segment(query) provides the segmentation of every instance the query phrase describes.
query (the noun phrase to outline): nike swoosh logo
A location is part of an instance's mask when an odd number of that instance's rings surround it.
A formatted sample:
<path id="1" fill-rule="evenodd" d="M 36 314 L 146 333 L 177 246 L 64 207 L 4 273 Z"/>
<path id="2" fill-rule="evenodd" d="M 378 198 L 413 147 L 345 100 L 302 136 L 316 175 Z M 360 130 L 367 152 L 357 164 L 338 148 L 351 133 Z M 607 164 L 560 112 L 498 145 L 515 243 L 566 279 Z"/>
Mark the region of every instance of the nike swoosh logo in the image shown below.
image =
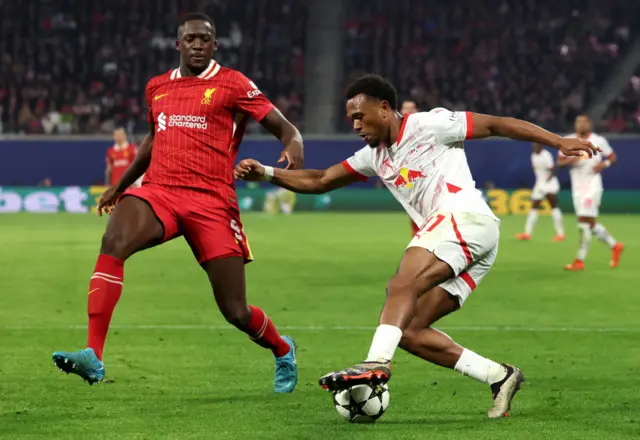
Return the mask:
<path id="1" fill-rule="evenodd" d="M 89 295 L 94 292 L 100 289 L 98 288 L 96 288 L 94 289 L 90 291 L 89 291 L 88 295 Z"/>
<path id="2" fill-rule="evenodd" d="M 156 101 L 166 96 L 168 96 L 168 93 L 165 94 L 157 95 L 154 97 L 154 101 Z"/>

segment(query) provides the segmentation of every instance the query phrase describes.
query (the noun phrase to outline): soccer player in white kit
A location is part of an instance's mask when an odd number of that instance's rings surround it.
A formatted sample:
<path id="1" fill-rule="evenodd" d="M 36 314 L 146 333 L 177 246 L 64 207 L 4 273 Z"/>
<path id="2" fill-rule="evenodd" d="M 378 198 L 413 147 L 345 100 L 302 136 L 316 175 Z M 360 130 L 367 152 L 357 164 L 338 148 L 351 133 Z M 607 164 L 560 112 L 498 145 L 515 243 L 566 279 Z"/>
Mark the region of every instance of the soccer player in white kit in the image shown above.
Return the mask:
<path id="1" fill-rule="evenodd" d="M 563 226 L 562 212 L 558 206 L 558 199 L 557 195 L 560 189 L 559 181 L 554 172 L 555 167 L 553 155 L 538 143 L 533 143 L 532 148 L 531 162 L 536 177 L 536 181 L 531 194 L 532 207 L 527 216 L 524 233 L 517 234 L 516 238 L 520 240 L 530 240 L 533 230 L 538 218 L 538 211 L 541 207 L 543 201 L 546 197 L 552 209 L 551 213 L 556 234 L 552 240 L 555 242 L 564 241 L 565 237 Z"/>
<path id="2" fill-rule="evenodd" d="M 558 159 L 558 167 L 569 166 L 572 190 L 573 203 L 581 233 L 581 239 L 576 259 L 571 263 L 565 266 L 565 270 L 578 271 L 585 270 L 584 261 L 586 257 L 592 236 L 594 235 L 610 247 L 611 251 L 610 267 L 616 267 L 619 263 L 621 254 L 624 249 L 623 244 L 618 242 L 612 237 L 604 226 L 597 221 L 603 192 L 601 172 L 615 163 L 617 158 L 615 153 L 605 138 L 601 136 L 591 132 L 592 125 L 587 115 L 579 115 L 575 122 L 575 133 L 567 136 L 567 138 L 587 140 L 601 149 L 602 154 L 591 157 L 587 155 L 580 157 L 567 157 L 559 152 Z"/>
<path id="3" fill-rule="evenodd" d="M 454 112 L 441 108 L 404 116 L 397 111 L 397 94 L 392 85 L 379 75 L 364 75 L 348 87 L 346 110 L 355 130 L 368 145 L 343 162 L 324 170 L 283 170 L 265 166 L 252 159 L 241 160 L 234 171 L 235 179 L 265 180 L 299 193 L 325 193 L 377 174 L 421 229 L 408 245 L 398 269 L 387 285 L 387 296 L 366 362 L 321 377 L 320 385 L 329 391 L 343 390 L 357 384 L 387 383 L 391 375 L 391 361 L 398 346 L 421 358 L 490 385 L 495 405 L 487 412 L 490 418 L 504 417 L 508 411 L 513 397 L 524 378 L 518 368 L 492 361 L 458 345 L 447 335 L 431 327 L 439 319 L 460 308 L 492 266 L 498 252 L 499 222 L 475 187 L 464 152 L 464 140 L 500 136 L 537 142 L 559 148 L 569 157 L 584 151 L 591 155 L 598 149 L 582 139 L 565 139 L 524 121 L 465 112 Z"/>

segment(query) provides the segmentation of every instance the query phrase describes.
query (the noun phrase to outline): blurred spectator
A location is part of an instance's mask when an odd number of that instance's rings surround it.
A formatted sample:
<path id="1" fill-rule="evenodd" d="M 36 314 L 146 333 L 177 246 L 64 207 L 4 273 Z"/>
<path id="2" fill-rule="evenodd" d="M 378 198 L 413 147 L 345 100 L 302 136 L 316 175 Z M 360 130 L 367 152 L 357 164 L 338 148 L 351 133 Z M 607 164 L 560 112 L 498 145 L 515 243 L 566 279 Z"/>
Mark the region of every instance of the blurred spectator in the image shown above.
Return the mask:
<path id="1" fill-rule="evenodd" d="M 628 49 L 640 22 L 640 3 L 636 0 L 562 0 L 459 0 L 451 2 L 427 2 L 420 0 L 399 0 L 392 2 L 365 0 L 352 0 L 347 3 L 345 54 L 345 80 L 350 81 L 367 70 L 379 73 L 393 80 L 402 99 L 415 100 L 420 108 L 428 109 L 438 106 L 511 116 L 527 119 L 553 130 L 570 130 L 575 115 L 585 109 L 618 58 Z M 350 129 L 346 121 L 340 125 L 341 131 Z M 629 109 L 624 108 L 625 119 L 629 114 Z"/>
<path id="2" fill-rule="evenodd" d="M 634 74 L 625 88 L 611 105 L 605 116 L 603 127 L 609 127 L 611 131 L 631 131 L 640 132 L 640 68 Z"/>
<path id="3" fill-rule="evenodd" d="M 0 1 L 0 127 L 5 132 L 43 133 L 78 133 L 111 132 L 116 126 L 123 126 L 129 131 L 146 132 L 146 104 L 144 94 L 146 82 L 153 76 L 164 73 L 177 65 L 179 56 L 175 50 L 176 24 L 182 14 L 196 10 L 208 13 L 216 23 L 220 49 L 216 58 L 222 65 L 240 70 L 255 81 L 269 98 L 286 106 L 285 115 L 299 120 L 303 93 L 301 52 L 304 45 L 305 16 L 304 0 L 254 0 L 247 2 L 228 0 L 159 0 L 152 2 L 141 0 L 111 0 L 107 2 L 33 0 L 28 2 Z"/>

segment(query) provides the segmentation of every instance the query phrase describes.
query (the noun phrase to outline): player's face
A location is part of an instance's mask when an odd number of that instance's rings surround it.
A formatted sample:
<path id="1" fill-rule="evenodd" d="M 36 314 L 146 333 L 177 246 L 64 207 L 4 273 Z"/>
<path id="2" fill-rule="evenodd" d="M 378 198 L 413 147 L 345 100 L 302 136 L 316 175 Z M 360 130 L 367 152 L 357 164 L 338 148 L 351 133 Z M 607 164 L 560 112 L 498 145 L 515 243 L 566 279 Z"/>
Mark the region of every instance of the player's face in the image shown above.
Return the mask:
<path id="1" fill-rule="evenodd" d="M 533 153 L 538 154 L 542 151 L 542 145 L 537 143 L 533 143 L 532 145 L 532 149 Z"/>
<path id="2" fill-rule="evenodd" d="M 586 116 L 578 116 L 575 121 L 575 129 L 576 133 L 584 135 L 590 132 L 591 132 L 591 123 L 590 119 Z"/>
<path id="3" fill-rule="evenodd" d="M 406 114 L 412 114 L 417 112 L 418 111 L 416 102 L 410 101 L 404 101 L 402 105 L 401 112 L 403 115 Z"/>
<path id="4" fill-rule="evenodd" d="M 199 20 L 187 21 L 181 28 L 181 32 L 177 44 L 177 48 L 181 55 L 181 63 L 193 72 L 197 74 L 205 70 L 208 66 L 214 54 L 217 49 L 218 43 L 215 37 L 215 31 L 210 22 Z"/>
<path id="5" fill-rule="evenodd" d="M 121 144 L 125 142 L 126 142 L 126 134 L 123 129 L 118 129 L 114 131 L 113 136 L 114 142 L 117 144 Z"/>
<path id="6" fill-rule="evenodd" d="M 370 147 L 377 148 L 381 142 L 388 144 L 389 126 L 389 122 L 393 114 L 388 102 L 370 98 L 362 94 L 360 94 L 347 101 L 346 108 L 347 116 L 352 121 L 354 130 L 367 142 Z"/>

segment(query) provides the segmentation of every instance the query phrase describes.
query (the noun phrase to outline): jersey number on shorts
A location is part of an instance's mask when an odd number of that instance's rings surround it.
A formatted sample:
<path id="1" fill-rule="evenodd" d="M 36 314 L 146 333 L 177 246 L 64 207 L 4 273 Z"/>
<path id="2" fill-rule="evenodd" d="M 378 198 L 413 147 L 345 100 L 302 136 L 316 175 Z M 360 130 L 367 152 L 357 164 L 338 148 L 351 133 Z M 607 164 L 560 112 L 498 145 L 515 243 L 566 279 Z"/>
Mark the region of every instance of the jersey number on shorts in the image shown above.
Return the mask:
<path id="1" fill-rule="evenodd" d="M 436 215 L 438 216 L 433 217 L 433 216 L 429 218 L 415 236 L 419 238 L 422 233 L 425 232 L 430 232 L 432 231 L 444 220 L 445 216 L 441 214 Z"/>
<path id="2" fill-rule="evenodd" d="M 230 226 L 231 228 L 234 232 L 235 238 L 239 241 L 243 241 L 242 231 L 241 230 L 238 224 L 234 218 L 230 222 Z"/>

